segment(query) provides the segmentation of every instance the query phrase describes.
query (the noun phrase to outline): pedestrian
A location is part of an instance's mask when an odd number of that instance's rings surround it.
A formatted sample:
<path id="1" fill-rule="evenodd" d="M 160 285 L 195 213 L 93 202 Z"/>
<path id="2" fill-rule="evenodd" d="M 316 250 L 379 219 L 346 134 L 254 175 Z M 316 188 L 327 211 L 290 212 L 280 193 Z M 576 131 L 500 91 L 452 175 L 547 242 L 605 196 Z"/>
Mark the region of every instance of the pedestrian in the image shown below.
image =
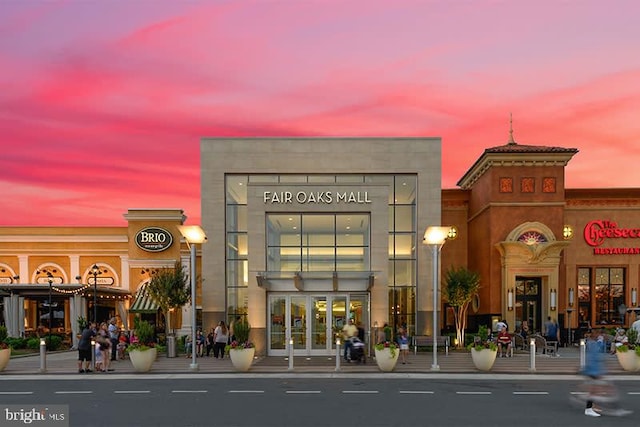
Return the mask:
<path id="1" fill-rule="evenodd" d="M 114 362 L 117 358 L 117 349 L 120 332 L 116 322 L 116 318 L 112 317 L 109 322 L 108 329 L 109 338 L 111 343 L 111 356 L 110 360 Z"/>
<path id="2" fill-rule="evenodd" d="M 92 354 L 91 341 L 95 338 L 96 334 L 95 328 L 96 326 L 95 322 L 90 322 L 81 333 L 81 337 L 78 343 L 78 369 L 79 373 L 91 372 L 90 365 L 92 358 Z"/>
<path id="3" fill-rule="evenodd" d="M 406 364 L 409 350 L 409 340 L 406 329 L 401 327 L 398 336 L 398 340 L 402 362 L 402 364 Z"/>
<path id="4" fill-rule="evenodd" d="M 612 383 L 604 379 L 605 371 L 603 355 L 604 355 L 604 341 L 595 339 L 593 334 L 590 330 L 586 335 L 585 348 L 585 365 L 581 373 L 586 376 L 586 384 L 587 390 L 584 414 L 590 417 L 600 417 L 602 410 L 594 408 L 594 402 L 598 401 L 607 406 L 606 414 L 614 416 L 624 416 L 632 412 L 621 408 L 618 405 L 617 393 Z"/>
<path id="5" fill-rule="evenodd" d="M 225 347 L 227 344 L 229 338 L 228 334 L 229 332 L 224 321 L 220 321 L 218 325 L 214 331 L 214 348 L 213 346 L 214 357 L 222 359 L 224 358 L 225 351 Z"/>
<path id="6" fill-rule="evenodd" d="M 350 363 L 350 358 L 349 353 L 353 344 L 351 339 L 358 336 L 358 330 L 354 323 L 354 319 L 350 318 L 347 324 L 343 326 L 342 330 L 344 343 L 344 360 Z"/>

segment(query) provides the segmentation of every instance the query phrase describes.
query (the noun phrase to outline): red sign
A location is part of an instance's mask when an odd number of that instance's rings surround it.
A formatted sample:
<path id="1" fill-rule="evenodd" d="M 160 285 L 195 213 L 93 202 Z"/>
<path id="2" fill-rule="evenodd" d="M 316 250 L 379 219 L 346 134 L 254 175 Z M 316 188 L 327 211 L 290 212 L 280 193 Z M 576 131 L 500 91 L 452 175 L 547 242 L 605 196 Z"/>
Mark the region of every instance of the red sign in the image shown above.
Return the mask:
<path id="1" fill-rule="evenodd" d="M 618 228 L 617 223 L 607 220 L 593 220 L 586 224 L 584 231 L 584 238 L 587 244 L 594 247 L 601 246 L 605 239 L 622 238 L 640 238 L 640 228 Z"/>

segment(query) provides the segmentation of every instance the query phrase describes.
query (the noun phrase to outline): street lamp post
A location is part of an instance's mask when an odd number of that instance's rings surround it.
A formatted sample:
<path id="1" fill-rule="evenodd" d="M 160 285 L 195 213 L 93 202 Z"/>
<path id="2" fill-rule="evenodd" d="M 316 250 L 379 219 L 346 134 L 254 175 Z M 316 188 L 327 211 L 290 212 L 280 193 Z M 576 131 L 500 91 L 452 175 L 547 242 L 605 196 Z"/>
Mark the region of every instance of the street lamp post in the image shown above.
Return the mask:
<path id="1" fill-rule="evenodd" d="M 193 371 L 198 371 L 198 364 L 196 358 L 197 335 L 196 326 L 196 246 L 194 245 L 204 243 L 207 239 L 205 232 L 201 227 L 196 225 L 190 226 L 180 225 L 178 229 L 185 239 L 190 250 L 190 273 L 191 283 L 192 327 L 192 362 L 189 368 Z"/>
<path id="2" fill-rule="evenodd" d="M 100 267 L 96 264 L 94 264 L 91 269 L 91 272 L 93 276 L 94 280 L 93 307 L 93 321 L 97 323 L 97 277 L 100 272 Z"/>
<path id="3" fill-rule="evenodd" d="M 49 291 L 48 300 L 49 308 L 48 331 L 48 345 L 50 348 L 51 344 L 51 340 L 52 320 L 52 293 L 53 275 L 49 272 L 47 272 L 47 278 L 49 286 Z"/>
<path id="4" fill-rule="evenodd" d="M 440 250 L 444 244 L 449 234 L 451 227 L 431 226 L 426 229 L 424 236 L 423 244 L 429 245 L 432 249 L 433 293 L 433 362 L 431 368 L 432 371 L 437 371 L 440 369 L 438 364 L 437 357 L 438 320 L 438 272 L 438 257 Z"/>

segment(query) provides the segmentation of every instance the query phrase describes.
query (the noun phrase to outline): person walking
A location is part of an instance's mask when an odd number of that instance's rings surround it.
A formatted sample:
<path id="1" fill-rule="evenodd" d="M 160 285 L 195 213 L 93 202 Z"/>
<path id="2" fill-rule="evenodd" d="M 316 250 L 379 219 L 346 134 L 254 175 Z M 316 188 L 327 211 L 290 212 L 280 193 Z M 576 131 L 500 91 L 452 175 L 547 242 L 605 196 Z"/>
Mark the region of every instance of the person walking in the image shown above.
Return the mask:
<path id="1" fill-rule="evenodd" d="M 213 346 L 214 357 L 222 359 L 224 358 L 225 348 L 228 342 L 229 337 L 228 332 L 229 332 L 224 321 L 220 321 L 218 325 L 214 331 L 214 348 Z"/>
<path id="2" fill-rule="evenodd" d="M 604 365 L 604 342 L 600 340 L 595 339 L 594 334 L 590 331 L 586 334 L 585 349 L 585 365 L 581 373 L 586 376 L 587 393 L 584 414 L 590 417 L 600 417 L 603 410 L 597 410 L 594 406 L 594 402 L 599 401 L 608 407 L 604 414 L 614 416 L 624 416 L 632 413 L 632 411 L 626 410 L 618 406 L 617 392 L 611 383 L 603 378 L 606 373 Z"/>
<path id="3" fill-rule="evenodd" d="M 342 329 L 344 344 L 344 360 L 350 363 L 349 353 L 353 344 L 351 339 L 358 336 L 358 330 L 352 318 L 350 318 L 347 324 Z"/>
<path id="4" fill-rule="evenodd" d="M 92 359 L 92 349 L 91 342 L 96 335 L 96 331 L 95 330 L 96 326 L 95 322 L 89 323 L 81 333 L 81 337 L 78 343 L 78 369 L 79 373 L 91 372 L 90 366 Z"/>
<path id="5" fill-rule="evenodd" d="M 108 327 L 108 333 L 111 344 L 111 356 L 110 361 L 117 361 L 117 349 L 120 332 L 116 322 L 116 317 L 111 317 Z"/>

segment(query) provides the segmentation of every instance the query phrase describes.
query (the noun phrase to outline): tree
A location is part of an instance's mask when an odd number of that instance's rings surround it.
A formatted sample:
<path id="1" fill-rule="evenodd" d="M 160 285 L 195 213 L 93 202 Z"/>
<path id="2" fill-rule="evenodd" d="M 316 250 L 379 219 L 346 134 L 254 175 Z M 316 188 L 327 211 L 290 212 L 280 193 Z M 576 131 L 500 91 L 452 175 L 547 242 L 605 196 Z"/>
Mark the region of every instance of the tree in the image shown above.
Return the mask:
<path id="1" fill-rule="evenodd" d="M 173 268 L 163 268 L 153 275 L 151 280 L 147 287 L 148 294 L 160 307 L 167 317 L 165 324 L 165 332 L 169 332 L 170 324 L 169 314 L 172 310 L 179 309 L 190 301 L 191 297 L 190 279 L 188 275 L 185 271 L 185 267 L 178 260 Z"/>
<path id="2" fill-rule="evenodd" d="M 464 346 L 465 340 L 465 331 L 467 323 L 467 316 L 469 304 L 477 293 L 480 286 L 480 277 L 478 273 L 471 271 L 464 267 L 457 268 L 452 267 L 446 272 L 443 289 L 444 296 L 453 310 L 456 329 L 456 334 L 458 346 Z"/>

